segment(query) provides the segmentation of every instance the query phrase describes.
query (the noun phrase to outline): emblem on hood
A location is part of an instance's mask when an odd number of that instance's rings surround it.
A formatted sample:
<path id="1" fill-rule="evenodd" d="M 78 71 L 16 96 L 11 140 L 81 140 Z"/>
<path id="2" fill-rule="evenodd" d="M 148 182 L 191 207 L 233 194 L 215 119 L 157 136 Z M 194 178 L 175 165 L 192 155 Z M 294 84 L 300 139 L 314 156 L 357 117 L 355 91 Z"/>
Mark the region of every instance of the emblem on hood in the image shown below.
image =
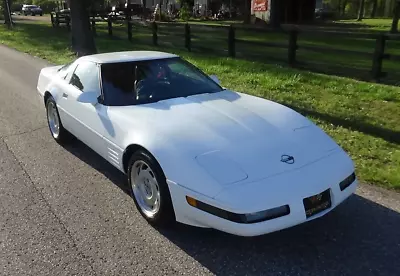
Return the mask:
<path id="1" fill-rule="evenodd" d="M 281 162 L 283 162 L 288 164 L 292 164 L 296 161 L 294 161 L 294 157 L 289 155 L 282 155 L 281 158 Z"/>

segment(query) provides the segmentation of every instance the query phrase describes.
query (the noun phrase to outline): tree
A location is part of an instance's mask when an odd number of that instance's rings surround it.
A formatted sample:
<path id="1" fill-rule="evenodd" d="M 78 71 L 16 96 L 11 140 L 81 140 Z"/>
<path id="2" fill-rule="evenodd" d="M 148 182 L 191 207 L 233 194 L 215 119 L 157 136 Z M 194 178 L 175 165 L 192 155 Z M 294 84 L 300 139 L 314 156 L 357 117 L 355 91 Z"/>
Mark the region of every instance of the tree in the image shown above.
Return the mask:
<path id="1" fill-rule="evenodd" d="M 364 10 L 365 4 L 365 0 L 360 0 L 360 4 L 358 16 L 357 21 L 362 21 L 362 20 L 364 16 Z"/>
<path id="2" fill-rule="evenodd" d="M 374 18 L 375 17 L 378 5 L 378 0 L 373 0 L 372 3 L 371 18 Z"/>
<path id="3" fill-rule="evenodd" d="M 400 14 L 400 0 L 398 0 L 395 5 L 395 6 L 393 14 L 393 20 L 391 29 L 391 33 L 397 33 L 398 31 L 398 26 Z"/>
<path id="4" fill-rule="evenodd" d="M 68 0 L 67 3 L 70 8 L 71 12 L 71 24 L 72 44 L 72 48 L 78 57 L 86 55 L 93 54 L 97 53 L 97 50 L 92 32 L 91 31 L 89 15 L 89 10 L 91 6 L 92 2 L 89 0 Z"/>
<path id="5" fill-rule="evenodd" d="M 8 27 L 11 28 L 13 27 L 13 23 L 11 13 L 11 4 L 12 6 L 11 0 L 3 0 L 3 10 L 5 25 L 6 23 Z"/>
<path id="6" fill-rule="evenodd" d="M 281 23 L 280 13 L 281 1 L 279 0 L 271 0 L 270 3 L 270 12 L 271 10 L 270 19 L 270 24 L 275 28 L 276 28 L 280 27 Z"/>

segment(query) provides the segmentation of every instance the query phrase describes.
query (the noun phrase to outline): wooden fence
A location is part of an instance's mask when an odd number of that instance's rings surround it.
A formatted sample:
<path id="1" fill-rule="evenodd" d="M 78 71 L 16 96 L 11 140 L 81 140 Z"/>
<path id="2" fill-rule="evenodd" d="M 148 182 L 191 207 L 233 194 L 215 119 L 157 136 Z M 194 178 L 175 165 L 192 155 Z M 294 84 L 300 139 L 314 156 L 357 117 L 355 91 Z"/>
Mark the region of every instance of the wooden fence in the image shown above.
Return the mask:
<path id="1" fill-rule="evenodd" d="M 162 41 L 160 41 L 160 36 L 172 36 L 181 41 L 185 49 L 192 51 L 194 47 L 204 51 L 215 51 L 215 47 L 202 47 L 193 45 L 192 40 L 197 37 L 193 32 L 193 28 L 200 27 L 206 29 L 219 29 L 225 33 L 225 37 L 220 37 L 227 47 L 226 55 L 233 58 L 237 57 L 237 44 L 244 45 L 276 49 L 286 49 L 287 53 L 286 63 L 290 66 L 294 67 L 299 64 L 298 55 L 298 50 L 302 49 L 315 52 L 337 54 L 348 54 L 365 58 L 371 60 L 371 69 L 369 72 L 370 78 L 378 82 L 388 74 L 383 71 L 383 60 L 400 61 L 400 55 L 389 54 L 385 52 L 387 41 L 391 40 L 400 41 L 400 37 L 393 35 L 381 33 L 380 34 L 362 33 L 333 32 L 321 31 L 305 31 L 290 27 L 285 29 L 277 30 L 258 28 L 245 29 L 233 26 L 203 25 L 178 23 L 154 22 L 141 23 L 152 37 L 152 45 L 159 46 Z M 298 41 L 301 34 L 306 34 L 314 36 L 330 37 L 335 36 L 339 39 L 344 37 L 358 39 L 371 39 L 375 40 L 375 48 L 373 52 L 369 52 L 354 50 L 329 48 L 321 46 L 307 45 L 299 45 Z M 238 30 L 247 30 L 264 34 L 271 32 L 278 32 L 286 36 L 287 43 L 279 42 L 255 41 L 237 38 L 236 34 Z M 125 29 L 126 37 L 129 41 L 133 41 L 133 26 L 138 24 L 139 21 L 125 20 L 123 25 Z M 107 18 L 107 32 L 109 36 L 114 36 L 115 21 L 111 18 Z M 94 35 L 97 35 L 96 21 L 95 16 L 91 16 L 91 25 Z M 160 30 L 160 28 L 174 27 L 175 30 L 171 32 Z M 70 29 L 69 19 L 64 21 L 68 29 Z M 57 18 L 54 22 L 61 22 L 63 19 Z M 60 24 L 52 24 L 56 27 Z M 121 21 L 118 25 L 121 26 Z"/>

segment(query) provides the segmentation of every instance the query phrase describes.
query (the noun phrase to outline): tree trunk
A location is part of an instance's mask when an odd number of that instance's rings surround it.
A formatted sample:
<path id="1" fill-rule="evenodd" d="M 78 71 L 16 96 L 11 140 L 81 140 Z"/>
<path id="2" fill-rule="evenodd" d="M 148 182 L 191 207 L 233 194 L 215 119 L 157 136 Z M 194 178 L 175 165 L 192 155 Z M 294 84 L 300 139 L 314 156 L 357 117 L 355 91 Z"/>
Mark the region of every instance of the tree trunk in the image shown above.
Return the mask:
<path id="1" fill-rule="evenodd" d="M 270 3 L 270 22 L 271 26 L 275 28 L 279 28 L 281 24 L 280 12 L 280 7 L 281 3 L 280 0 L 271 0 Z"/>
<path id="2" fill-rule="evenodd" d="M 378 4 L 378 0 L 373 0 L 373 1 L 372 5 L 373 3 L 371 14 L 371 18 L 374 18 L 376 14 Z"/>
<path id="3" fill-rule="evenodd" d="M 4 24 L 5 24 L 9 27 L 7 28 L 11 28 L 13 27 L 13 23 L 11 13 L 11 4 L 12 6 L 11 0 L 3 0 L 3 6 Z"/>
<path id="4" fill-rule="evenodd" d="M 395 6 L 393 14 L 393 20 L 391 29 L 391 33 L 397 33 L 398 31 L 398 26 L 400 15 L 400 1 L 397 1 L 395 5 Z"/>
<path id="5" fill-rule="evenodd" d="M 384 2 L 384 17 L 391 17 L 392 15 L 393 7 L 392 3 L 393 5 L 393 0 L 387 0 L 385 1 Z"/>
<path id="6" fill-rule="evenodd" d="M 91 29 L 90 25 L 89 10 L 89 0 L 69 0 L 68 2 L 71 12 L 71 23 L 72 45 L 72 50 L 76 53 L 78 57 L 97 53 L 97 51 L 93 35 Z"/>
<path id="7" fill-rule="evenodd" d="M 360 6 L 358 16 L 357 21 L 362 21 L 362 20 L 364 16 L 364 12 L 365 0 L 360 0 Z"/>
<path id="8" fill-rule="evenodd" d="M 347 0 L 344 0 L 342 7 L 341 15 L 344 16 L 346 11 L 346 7 L 348 2 Z"/>
<path id="9" fill-rule="evenodd" d="M 251 0 L 244 0 L 244 23 L 249 24 L 251 20 Z"/>

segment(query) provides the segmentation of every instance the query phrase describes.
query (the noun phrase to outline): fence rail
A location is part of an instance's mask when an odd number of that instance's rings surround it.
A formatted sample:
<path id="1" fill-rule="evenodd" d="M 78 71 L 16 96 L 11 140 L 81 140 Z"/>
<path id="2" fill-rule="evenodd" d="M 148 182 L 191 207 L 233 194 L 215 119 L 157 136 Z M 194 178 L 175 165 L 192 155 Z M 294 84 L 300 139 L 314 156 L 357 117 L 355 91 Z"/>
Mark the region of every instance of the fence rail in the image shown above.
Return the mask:
<path id="1" fill-rule="evenodd" d="M 298 60 L 298 50 L 312 51 L 318 53 L 330 53 L 356 56 L 370 59 L 372 66 L 369 72 L 370 76 L 373 80 L 378 82 L 388 74 L 383 71 L 383 60 L 400 61 L 400 55 L 395 55 L 386 53 L 387 40 L 400 41 L 400 37 L 394 35 L 382 33 L 375 34 L 367 33 L 332 32 L 328 31 L 302 30 L 295 27 L 290 28 L 285 26 L 278 30 L 254 28 L 239 28 L 232 26 L 213 26 L 183 23 L 149 22 L 145 23 L 133 20 L 128 15 L 123 25 L 125 29 L 126 37 L 129 41 L 133 41 L 134 32 L 133 27 L 138 28 L 142 27 L 151 37 L 151 42 L 154 46 L 158 46 L 164 42 L 159 39 L 172 38 L 177 42 L 168 42 L 168 44 L 175 45 L 183 45 L 186 50 L 191 51 L 195 48 L 198 50 L 223 53 L 232 58 L 236 57 L 237 53 L 242 54 L 237 50 L 238 46 L 246 45 L 271 49 L 287 49 L 287 54 L 286 63 L 290 66 L 295 66 L 300 63 Z M 298 40 L 302 34 L 314 37 L 333 37 L 351 39 L 367 39 L 375 42 L 375 48 L 371 52 L 310 45 L 305 45 Z M 286 36 L 287 43 L 270 41 L 260 41 L 238 38 L 236 36 L 237 31 L 245 31 L 250 32 L 255 32 L 268 35 L 266 34 L 280 33 Z M 222 35 L 219 40 L 225 44 L 227 49 L 216 49 L 216 45 L 211 45 L 211 47 L 205 47 L 192 42 L 203 38 L 200 34 L 209 34 L 216 35 L 215 31 L 218 31 L 218 35 Z M 58 28 L 62 22 L 66 25 L 69 31 L 71 27 L 69 17 L 56 13 L 51 15 L 53 27 Z M 110 17 L 105 20 L 108 36 L 115 36 L 114 30 L 116 22 Z M 95 18 L 100 14 L 91 14 L 91 27 L 95 36 L 97 32 L 96 26 L 99 24 Z"/>

